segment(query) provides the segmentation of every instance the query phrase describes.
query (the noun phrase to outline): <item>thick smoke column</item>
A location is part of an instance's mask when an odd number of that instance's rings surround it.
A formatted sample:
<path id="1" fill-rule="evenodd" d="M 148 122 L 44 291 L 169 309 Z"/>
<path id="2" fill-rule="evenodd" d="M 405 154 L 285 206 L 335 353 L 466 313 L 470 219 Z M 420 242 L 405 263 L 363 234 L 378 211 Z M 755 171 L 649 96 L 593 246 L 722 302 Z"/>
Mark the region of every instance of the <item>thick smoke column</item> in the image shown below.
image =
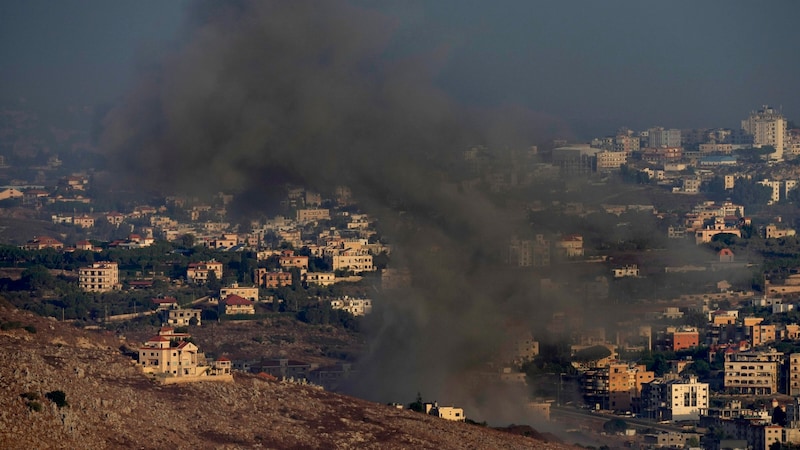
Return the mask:
<path id="1" fill-rule="evenodd" d="M 193 4 L 183 42 L 159 62 L 146 68 L 127 100 L 108 115 L 102 145 L 134 184 L 195 190 L 235 190 L 248 194 L 248 198 L 268 197 L 271 189 L 290 179 L 327 192 L 335 185 L 348 185 L 366 212 L 376 215 L 396 249 L 392 262 L 410 268 L 414 281 L 408 289 L 381 300 L 370 353 L 365 358 L 358 393 L 379 400 L 410 401 L 419 390 L 429 397 L 450 395 L 452 401 L 466 401 L 471 392 L 459 385 L 461 370 L 483 365 L 505 341 L 504 330 L 510 319 L 528 324 L 536 320 L 541 307 L 530 285 L 498 270 L 498 251 L 523 223 L 521 213 L 501 210 L 485 197 L 443 181 L 455 154 L 475 144 L 528 144 L 543 127 L 554 127 L 534 115 L 523 116 L 507 111 L 490 123 L 461 112 L 431 81 L 443 51 L 439 47 L 426 54 L 389 58 L 396 22 L 383 14 L 339 2 L 295 1 L 243 1 L 221 4 L 214 2 Z M 527 134 L 511 135 L 501 124 L 525 123 Z M 494 140 L 502 133 L 504 142 Z"/>

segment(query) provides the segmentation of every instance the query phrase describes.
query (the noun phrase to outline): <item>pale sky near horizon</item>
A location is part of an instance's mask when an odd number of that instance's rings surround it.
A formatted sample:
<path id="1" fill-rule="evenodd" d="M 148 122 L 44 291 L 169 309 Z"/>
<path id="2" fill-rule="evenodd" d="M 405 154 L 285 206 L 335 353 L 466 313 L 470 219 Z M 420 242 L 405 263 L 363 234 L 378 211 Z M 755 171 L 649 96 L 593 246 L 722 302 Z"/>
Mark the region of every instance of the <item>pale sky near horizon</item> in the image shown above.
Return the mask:
<path id="1" fill-rule="evenodd" d="M 734 127 L 752 110 L 766 104 L 781 108 L 789 120 L 800 121 L 799 61 L 800 29 L 795 23 L 800 14 L 800 2 L 788 0 L 763 2 L 710 0 L 706 1 L 552 1 L 510 0 L 491 2 L 473 0 L 357 2 L 366 8 L 376 8 L 397 19 L 393 51 L 425 52 L 444 49 L 437 83 L 457 101 L 468 106 L 520 105 L 565 121 L 581 139 L 610 133 L 624 125 L 637 129 L 658 125 L 673 128 Z M 25 98 L 40 105 L 87 104 L 107 103 L 121 97 L 131 84 L 135 66 L 163 48 L 173 45 L 183 27 L 186 1 L 0 0 L 0 100 Z"/>

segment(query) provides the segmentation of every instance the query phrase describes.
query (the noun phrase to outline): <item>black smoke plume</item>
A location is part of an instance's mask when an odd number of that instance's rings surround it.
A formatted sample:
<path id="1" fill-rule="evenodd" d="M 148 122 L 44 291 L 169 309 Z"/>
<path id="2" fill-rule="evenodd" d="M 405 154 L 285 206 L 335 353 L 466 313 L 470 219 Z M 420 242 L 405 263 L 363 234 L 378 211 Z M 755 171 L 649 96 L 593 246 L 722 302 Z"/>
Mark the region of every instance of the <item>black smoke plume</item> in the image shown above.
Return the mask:
<path id="1" fill-rule="evenodd" d="M 369 351 L 364 358 L 357 393 L 380 401 L 411 401 L 419 390 L 432 399 L 471 402 L 476 390 L 462 386 L 461 374 L 490 360 L 507 338 L 504 331 L 510 320 L 534 325 L 545 308 L 529 281 L 500 270 L 506 240 L 526 227 L 521 210 L 501 207 L 486 196 L 457 183 L 448 175 L 461 152 L 473 145 L 528 146 L 544 138 L 544 130 L 563 130 L 558 121 L 513 106 L 480 113 L 459 106 L 438 87 L 437 68 L 446 63 L 447 47 L 433 42 L 429 51 L 421 53 L 400 52 L 395 30 L 405 25 L 385 13 L 338 1 L 240 1 L 192 3 L 182 38 L 162 59 L 143 65 L 138 83 L 123 102 L 108 115 L 101 143 L 117 166 L 120 179 L 135 185 L 196 192 L 234 191 L 251 198 L 253 211 L 266 207 L 272 192 L 290 180 L 327 193 L 340 184 L 349 186 L 362 208 L 376 216 L 395 247 L 392 263 L 410 268 L 413 282 L 406 289 L 375 301 L 379 304 Z"/>

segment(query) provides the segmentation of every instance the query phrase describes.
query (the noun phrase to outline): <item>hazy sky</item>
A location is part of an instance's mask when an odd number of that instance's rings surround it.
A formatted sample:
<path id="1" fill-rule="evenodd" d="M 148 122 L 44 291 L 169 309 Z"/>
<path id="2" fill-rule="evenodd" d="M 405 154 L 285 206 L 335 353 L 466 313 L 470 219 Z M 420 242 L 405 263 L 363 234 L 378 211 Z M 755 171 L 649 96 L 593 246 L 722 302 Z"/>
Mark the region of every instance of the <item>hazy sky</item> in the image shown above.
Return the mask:
<path id="1" fill-rule="evenodd" d="M 377 7 L 396 19 L 397 27 L 391 53 L 428 52 L 441 60 L 437 82 L 458 101 L 470 105 L 518 104 L 562 119 L 581 137 L 610 133 L 622 124 L 638 129 L 654 125 L 679 128 L 733 126 L 751 110 L 765 103 L 783 107 L 784 115 L 797 121 L 800 114 L 800 58 L 800 29 L 796 25 L 800 3 L 793 0 L 760 2 L 728 0 L 702 1 L 544 1 L 522 0 L 493 1 L 445 0 L 437 1 L 356 2 L 367 7 Z M 130 85 L 134 67 L 178 37 L 184 18 L 184 1 L 79 1 L 3 0 L 0 9 L 0 99 L 29 98 L 31 102 L 89 104 L 114 100 Z"/>

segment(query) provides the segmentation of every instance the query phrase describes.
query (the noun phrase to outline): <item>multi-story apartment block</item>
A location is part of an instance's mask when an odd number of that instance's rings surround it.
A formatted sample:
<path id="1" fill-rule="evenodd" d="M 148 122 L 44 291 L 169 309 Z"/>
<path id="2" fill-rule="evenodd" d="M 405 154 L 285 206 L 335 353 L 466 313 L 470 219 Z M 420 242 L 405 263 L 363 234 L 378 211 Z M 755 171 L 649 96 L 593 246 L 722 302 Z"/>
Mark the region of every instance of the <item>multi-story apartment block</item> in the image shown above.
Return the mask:
<path id="1" fill-rule="evenodd" d="M 687 349 L 699 346 L 699 331 L 693 327 L 684 327 L 679 329 L 673 330 L 667 335 L 671 343 L 671 350 L 675 351 Z"/>
<path id="2" fill-rule="evenodd" d="M 733 145 L 728 143 L 705 143 L 699 145 L 699 151 L 702 153 L 707 153 L 728 154 L 732 153 L 733 149 Z"/>
<path id="3" fill-rule="evenodd" d="M 303 224 L 310 222 L 318 221 L 323 220 L 330 220 L 330 209 L 298 209 L 296 217 L 297 217 L 297 222 Z"/>
<path id="4" fill-rule="evenodd" d="M 613 363 L 608 366 L 608 393 L 609 397 L 608 404 L 609 409 L 620 411 L 632 411 L 638 409 L 642 386 L 654 379 L 654 372 L 646 370 L 645 365 L 633 365 L 625 363 Z"/>
<path id="5" fill-rule="evenodd" d="M 778 392 L 778 381 L 779 367 L 783 358 L 783 354 L 774 350 L 767 352 L 761 352 L 753 351 L 727 354 L 725 358 L 724 386 L 727 391 L 736 394 L 761 395 L 771 395 Z"/>
<path id="6" fill-rule="evenodd" d="M 120 289 L 118 264 L 115 262 L 96 262 L 89 266 L 85 267 L 79 269 L 79 285 L 82 290 L 89 292 L 105 292 Z"/>
<path id="7" fill-rule="evenodd" d="M 695 375 L 683 378 L 663 379 L 656 379 L 643 385 L 642 394 L 642 411 L 644 416 L 651 419 L 659 420 L 682 421 L 699 420 L 701 414 L 705 414 L 708 409 L 709 401 L 709 383 L 700 383 Z"/>
<path id="8" fill-rule="evenodd" d="M 542 267 L 550 265 L 550 241 L 544 238 L 544 235 L 538 234 L 534 240 L 521 240 L 515 237 L 511 239 L 508 250 L 508 262 L 511 266 L 520 267 Z"/>
<path id="9" fill-rule="evenodd" d="M 787 394 L 794 397 L 800 396 L 800 353 L 793 353 L 789 355 L 788 362 L 788 389 Z"/>
<path id="10" fill-rule="evenodd" d="M 341 250 L 330 257 L 331 264 L 334 271 L 339 270 L 344 270 L 351 271 L 355 273 L 359 273 L 369 271 L 374 271 L 373 258 L 367 251 L 361 250 Z"/>
<path id="11" fill-rule="evenodd" d="M 754 147 L 771 146 L 775 148 L 775 152 L 769 155 L 770 160 L 782 160 L 784 155 L 784 145 L 786 134 L 786 121 L 782 115 L 766 104 L 760 110 L 751 112 L 750 116 L 741 122 L 741 127 L 744 132 L 753 136 L 753 143 Z"/>
<path id="12" fill-rule="evenodd" d="M 214 260 L 204 262 L 190 263 L 187 269 L 187 280 L 190 282 L 201 284 L 206 282 L 212 272 L 217 280 L 222 279 L 223 271 L 222 263 Z"/>
<path id="13" fill-rule="evenodd" d="M 673 147 L 681 147 L 681 131 L 678 129 L 665 129 L 661 127 L 656 127 L 648 130 L 648 147 L 652 148 Z"/>
<path id="14" fill-rule="evenodd" d="M 619 169 L 619 168 L 627 163 L 627 153 L 624 151 L 604 151 L 606 150 L 596 153 L 596 170 L 599 172 L 606 172 Z"/>
<path id="15" fill-rule="evenodd" d="M 615 137 L 614 146 L 614 151 L 621 152 L 625 152 L 626 155 L 629 156 L 635 152 L 638 152 L 640 148 L 640 137 L 626 134 L 619 134 Z"/>

